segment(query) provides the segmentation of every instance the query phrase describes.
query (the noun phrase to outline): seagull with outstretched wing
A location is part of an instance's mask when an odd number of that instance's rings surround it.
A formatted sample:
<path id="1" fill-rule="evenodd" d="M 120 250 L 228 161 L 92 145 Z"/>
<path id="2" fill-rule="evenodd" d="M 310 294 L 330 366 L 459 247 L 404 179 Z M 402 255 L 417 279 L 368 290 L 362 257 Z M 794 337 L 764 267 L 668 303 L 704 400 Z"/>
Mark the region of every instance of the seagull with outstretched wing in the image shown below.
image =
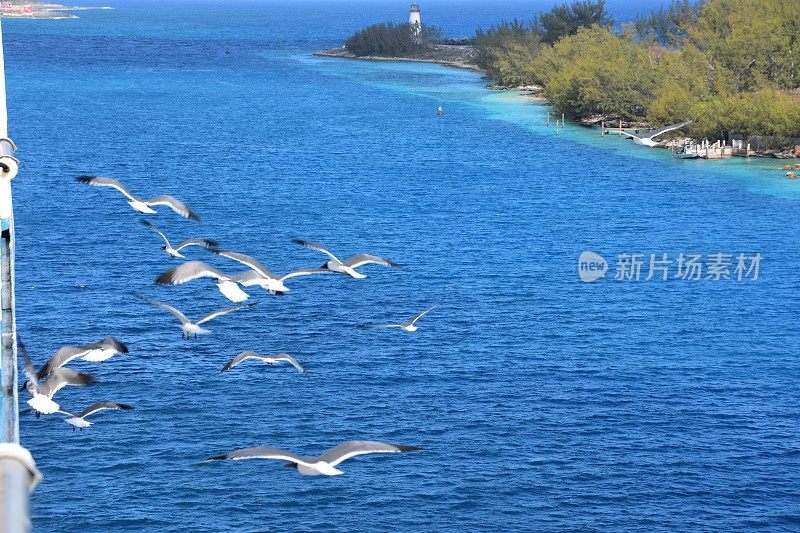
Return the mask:
<path id="1" fill-rule="evenodd" d="M 621 131 L 619 133 L 630 138 L 632 138 L 635 143 L 638 144 L 650 147 L 654 147 L 658 145 L 660 141 L 655 141 L 654 138 L 670 131 L 676 130 L 691 124 L 693 121 L 686 121 L 681 123 L 667 126 L 660 128 L 637 134 Z"/>
<path id="2" fill-rule="evenodd" d="M 79 358 L 85 361 L 96 362 L 101 362 L 106 360 L 117 354 L 127 354 L 129 350 L 125 344 L 113 337 L 109 336 L 102 339 L 96 342 L 79 346 L 65 346 L 56 351 L 49 361 L 43 365 L 37 374 L 38 380 L 44 379 L 47 375 L 55 369 L 62 367 L 74 359 Z"/>
<path id="3" fill-rule="evenodd" d="M 419 328 L 415 324 L 420 318 L 437 307 L 438 307 L 438 303 L 412 316 L 407 322 L 397 324 L 395 323 L 383 324 L 372 327 L 398 328 L 402 329 L 408 332 L 415 332 Z"/>
<path id="4" fill-rule="evenodd" d="M 141 220 L 142 224 L 161 236 L 165 243 L 162 249 L 173 258 L 184 258 L 186 257 L 179 252 L 188 246 L 195 246 L 207 248 L 217 248 L 219 245 L 216 241 L 208 239 L 191 239 L 185 240 L 173 247 L 164 233 L 154 224 L 146 220 Z"/>
<path id="5" fill-rule="evenodd" d="M 317 456 L 302 456 L 280 449 L 260 447 L 242 449 L 229 452 L 209 458 L 206 462 L 227 460 L 262 459 L 271 459 L 289 461 L 284 467 L 297 469 L 300 474 L 311 476 L 322 475 L 333 476 L 345 473 L 335 467 L 340 463 L 355 456 L 373 453 L 392 453 L 417 451 L 421 448 L 411 446 L 399 445 L 374 441 L 352 440 L 343 443 Z"/>
<path id="6" fill-rule="evenodd" d="M 326 254 L 331 259 L 320 267 L 335 272 L 345 274 L 357 279 L 362 279 L 368 276 L 356 271 L 356 268 L 368 264 L 378 264 L 394 268 L 399 268 L 399 264 L 388 259 L 368 254 L 357 254 L 345 260 L 341 260 L 321 244 L 309 240 L 293 239 L 294 243 Z"/>
<path id="7" fill-rule="evenodd" d="M 287 362 L 293 366 L 305 376 L 309 374 L 296 358 L 286 353 L 281 353 L 274 355 L 267 356 L 251 351 L 243 351 L 225 364 L 221 371 L 224 372 L 236 366 L 247 359 L 253 359 L 258 360 L 265 364 L 276 364 L 282 362 Z"/>
<path id="8" fill-rule="evenodd" d="M 27 390 L 32 397 L 26 402 L 36 413 L 37 418 L 42 414 L 51 414 L 60 410 L 60 406 L 52 399 L 56 392 L 68 385 L 81 386 L 93 384 L 96 380 L 92 375 L 75 371 L 64 367 L 55 368 L 49 373 L 49 377 L 43 383 L 39 383 L 35 369 L 24 343 L 18 338 L 17 343 L 19 349 L 23 356 L 24 368 L 27 380 L 23 385 L 23 389 Z"/>
<path id="9" fill-rule="evenodd" d="M 234 281 L 246 287 L 257 285 L 272 294 L 284 294 L 290 290 L 284 283 L 285 280 L 295 277 L 330 272 L 326 269 L 322 268 L 311 268 L 299 269 L 280 276 L 272 272 L 258 260 L 250 256 L 235 252 L 215 249 L 211 251 L 216 254 L 238 262 L 252 269 L 231 278 Z"/>
<path id="10" fill-rule="evenodd" d="M 94 424 L 84 419 L 87 417 L 102 410 L 130 410 L 134 409 L 130 405 L 107 401 L 105 402 L 98 402 L 85 409 L 79 413 L 74 413 L 64 410 L 59 410 L 59 412 L 68 416 L 64 421 L 74 426 L 73 430 L 76 428 L 82 429 L 86 427 L 89 427 Z"/>
<path id="11" fill-rule="evenodd" d="M 158 196 L 150 199 L 141 199 L 133 196 L 127 188 L 120 182 L 111 178 L 100 176 L 93 176 L 83 175 L 76 178 L 77 181 L 91 186 L 110 187 L 115 189 L 120 192 L 128 199 L 128 203 L 135 211 L 145 214 L 153 214 L 157 212 L 151 207 L 162 206 L 166 206 L 181 216 L 188 219 L 196 221 L 200 220 L 198 215 L 179 200 L 171 196 L 165 195 Z"/>
<path id="12" fill-rule="evenodd" d="M 159 285 L 176 285 L 183 284 L 195 279 L 202 278 L 211 278 L 216 280 L 219 291 L 229 300 L 238 303 L 248 299 L 249 295 L 240 288 L 238 283 L 233 277 L 221 272 L 212 266 L 202 261 L 187 261 L 164 272 L 155 279 L 155 283 Z"/>
<path id="13" fill-rule="evenodd" d="M 151 299 L 144 298 L 137 296 L 139 299 L 151 304 L 168 312 L 175 316 L 181 322 L 182 330 L 182 336 L 188 338 L 193 334 L 195 338 L 199 335 L 207 334 L 212 331 L 199 326 L 217 317 L 256 305 L 258 302 L 249 303 L 217 310 L 210 313 L 195 322 L 188 319 L 185 314 L 174 307 Z"/>

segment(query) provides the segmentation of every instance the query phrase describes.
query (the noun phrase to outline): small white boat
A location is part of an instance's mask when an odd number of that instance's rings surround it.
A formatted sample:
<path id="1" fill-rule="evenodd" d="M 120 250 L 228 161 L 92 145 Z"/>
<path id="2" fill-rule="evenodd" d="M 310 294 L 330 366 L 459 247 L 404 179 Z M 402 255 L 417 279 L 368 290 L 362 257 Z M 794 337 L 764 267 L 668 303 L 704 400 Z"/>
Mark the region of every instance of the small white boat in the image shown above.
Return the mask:
<path id="1" fill-rule="evenodd" d="M 444 111 L 442 106 L 439 106 L 436 113 L 438 117 L 439 116 L 443 116 L 444 115 Z"/>
<path id="2" fill-rule="evenodd" d="M 692 144 L 687 144 L 674 150 L 672 155 L 676 158 L 683 159 L 695 159 L 700 157 L 698 145 Z"/>

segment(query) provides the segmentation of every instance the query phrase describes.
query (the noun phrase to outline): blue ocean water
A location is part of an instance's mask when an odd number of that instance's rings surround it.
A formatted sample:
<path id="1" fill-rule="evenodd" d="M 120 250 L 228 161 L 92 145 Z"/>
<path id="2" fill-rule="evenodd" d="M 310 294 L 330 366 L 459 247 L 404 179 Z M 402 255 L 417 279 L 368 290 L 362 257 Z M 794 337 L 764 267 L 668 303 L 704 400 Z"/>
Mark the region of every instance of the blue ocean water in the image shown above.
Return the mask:
<path id="1" fill-rule="evenodd" d="M 355 62 L 311 57 L 312 50 L 338 45 L 347 34 L 371 22 L 403 18 L 407 3 L 395 2 L 113 2 L 114 10 L 81 12 L 78 21 L 4 21 L 11 128 L 24 167 L 15 181 L 18 328 L 38 365 L 61 345 L 88 342 L 113 333 L 132 350 L 101 365 L 72 364 L 99 377 L 97 386 L 59 391 L 58 400 L 73 410 L 103 399 L 131 403 L 134 412 L 100 414 L 94 427 L 75 433 L 55 416 L 21 419 L 21 436 L 46 478 L 31 497 L 35 531 L 141 531 L 786 530 L 800 529 L 800 414 L 798 288 L 800 184 L 783 178 L 776 161 L 675 162 L 667 155 L 570 125 L 558 135 L 543 123 L 547 107 L 515 94 L 486 91 L 478 74 L 428 65 Z M 293 236 L 318 240 L 344 256 L 365 250 L 402 262 L 402 270 L 366 267 L 367 280 L 320 276 L 288 281 L 292 291 L 280 299 L 252 289 L 259 306 L 209 322 L 212 334 L 187 342 L 170 316 L 133 299 L 133 291 L 171 303 L 195 318 L 228 303 L 209 282 L 156 288 L 152 278 L 173 264 L 115 191 L 80 186 L 73 177 L 86 172 L 114 176 L 142 196 L 174 193 L 202 215 L 199 226 L 166 212 L 150 218 L 176 240 L 198 236 L 218 239 L 224 247 L 254 255 L 278 273 L 323 263 L 323 255 L 290 244 Z M 756 281 L 612 280 L 615 255 L 630 253 L 677 255 L 682 252 L 763 255 Z M 421 446 L 419 453 L 353 459 L 341 465 L 346 476 L 307 479 L 269 460 L 196 466 L 206 457 L 240 447 L 267 445 L 313 455 L 346 439 L 374 439 Z M 555 2 L 439 2 L 423 3 L 423 17 L 454 35 L 547 8 Z M 295 354 L 312 372 L 307 380 L 291 368 L 244 365 L 222 375 L 219 368 L 244 349 Z M 584 249 L 601 253 L 612 265 L 606 279 L 587 285 L 578 279 L 577 258 Z M 417 333 L 360 329 L 365 324 L 399 320 L 437 302 Z M 661 2 L 618 2 L 608 4 L 620 20 Z M 234 264 L 195 250 L 193 255 L 226 271 L 239 271 Z"/>

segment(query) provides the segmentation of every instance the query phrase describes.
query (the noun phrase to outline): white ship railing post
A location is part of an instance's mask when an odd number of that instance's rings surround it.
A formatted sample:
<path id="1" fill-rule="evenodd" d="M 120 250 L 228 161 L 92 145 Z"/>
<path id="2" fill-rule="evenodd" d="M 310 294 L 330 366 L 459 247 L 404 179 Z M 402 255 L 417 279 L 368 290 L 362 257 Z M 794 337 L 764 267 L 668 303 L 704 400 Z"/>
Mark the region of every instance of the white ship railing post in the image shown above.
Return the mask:
<path id="1" fill-rule="evenodd" d="M 25 532 L 30 530 L 29 505 L 29 494 L 41 478 L 31 454 L 19 444 L 19 428 L 17 363 L 14 288 L 14 227 L 11 182 L 18 170 L 18 161 L 14 156 L 15 146 L 8 136 L 8 128 L 2 30 L 0 24 L 0 308 L 0 493 L 0 531 L 7 533 Z"/>

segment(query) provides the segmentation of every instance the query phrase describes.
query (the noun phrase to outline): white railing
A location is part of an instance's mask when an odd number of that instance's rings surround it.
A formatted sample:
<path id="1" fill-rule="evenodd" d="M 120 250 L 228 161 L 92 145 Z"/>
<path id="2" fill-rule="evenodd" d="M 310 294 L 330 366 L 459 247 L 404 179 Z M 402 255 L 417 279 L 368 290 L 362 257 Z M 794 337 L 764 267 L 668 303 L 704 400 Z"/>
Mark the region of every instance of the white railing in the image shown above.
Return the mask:
<path id="1" fill-rule="evenodd" d="M 41 478 L 30 452 L 19 444 L 19 419 L 17 390 L 18 382 L 17 372 L 16 335 L 14 289 L 14 224 L 11 180 L 17 175 L 18 162 L 14 155 L 16 148 L 8 136 L 8 128 L 2 30 L 0 24 L 0 305 L 1 309 L 0 318 L 0 531 L 6 533 L 22 533 L 30 530 L 29 505 L 29 494 Z"/>

